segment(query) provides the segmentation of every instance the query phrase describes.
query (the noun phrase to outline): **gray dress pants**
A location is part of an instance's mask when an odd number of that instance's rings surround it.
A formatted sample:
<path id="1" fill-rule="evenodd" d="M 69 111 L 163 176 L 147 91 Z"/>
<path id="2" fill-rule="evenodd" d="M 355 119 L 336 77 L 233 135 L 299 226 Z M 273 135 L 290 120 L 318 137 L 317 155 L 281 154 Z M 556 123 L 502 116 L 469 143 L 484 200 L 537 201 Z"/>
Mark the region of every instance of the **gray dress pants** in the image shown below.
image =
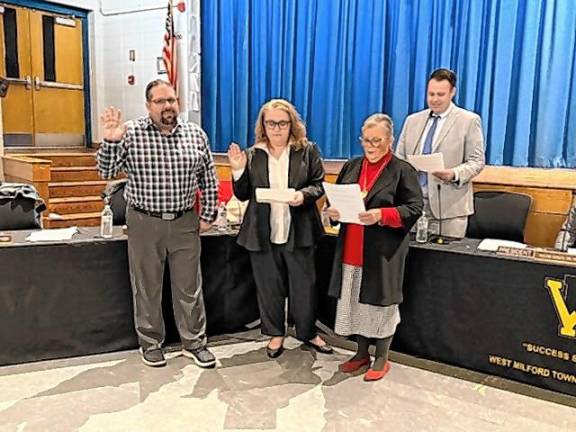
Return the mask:
<path id="1" fill-rule="evenodd" d="M 126 216 L 128 228 L 128 250 L 133 301 L 135 327 L 140 346 L 145 350 L 151 348 L 159 348 L 165 340 L 165 330 L 161 304 L 164 266 L 169 262 L 174 315 L 177 328 L 184 348 L 192 351 L 206 345 L 205 328 L 206 324 L 205 309 L 201 284 L 200 259 L 199 217 L 195 211 L 189 211 L 176 220 L 168 221 L 141 213 L 129 207 Z"/>

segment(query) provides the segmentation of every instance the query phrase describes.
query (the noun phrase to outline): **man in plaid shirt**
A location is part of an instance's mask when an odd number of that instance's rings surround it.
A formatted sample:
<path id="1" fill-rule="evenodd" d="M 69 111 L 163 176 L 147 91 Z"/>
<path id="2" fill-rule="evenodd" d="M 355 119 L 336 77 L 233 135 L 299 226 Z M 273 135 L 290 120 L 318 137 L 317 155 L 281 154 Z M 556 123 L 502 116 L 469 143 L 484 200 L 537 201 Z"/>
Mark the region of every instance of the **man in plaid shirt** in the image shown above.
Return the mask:
<path id="1" fill-rule="evenodd" d="M 183 345 L 182 354 L 192 359 L 201 367 L 215 367 L 215 358 L 206 347 L 205 324 L 205 309 L 201 287 L 199 233 L 208 230 L 215 218 L 218 195 L 218 184 L 207 136 L 199 126 L 182 121 L 178 116 L 178 101 L 173 87 L 165 81 L 155 80 L 148 84 L 146 91 L 146 105 L 149 115 L 123 124 L 120 111 L 112 107 L 105 110 L 101 117 L 104 140 L 97 153 L 97 166 L 102 177 L 109 179 L 124 171 L 129 176 L 124 195 L 127 201 L 128 249 L 132 289 L 133 293 L 135 326 L 139 341 L 143 362 L 150 366 L 164 366 L 166 362 L 162 348 L 165 336 L 161 305 L 163 275 L 165 262 L 169 262 L 175 320 Z M 198 190 L 202 190 L 200 215 L 194 208 Z"/>

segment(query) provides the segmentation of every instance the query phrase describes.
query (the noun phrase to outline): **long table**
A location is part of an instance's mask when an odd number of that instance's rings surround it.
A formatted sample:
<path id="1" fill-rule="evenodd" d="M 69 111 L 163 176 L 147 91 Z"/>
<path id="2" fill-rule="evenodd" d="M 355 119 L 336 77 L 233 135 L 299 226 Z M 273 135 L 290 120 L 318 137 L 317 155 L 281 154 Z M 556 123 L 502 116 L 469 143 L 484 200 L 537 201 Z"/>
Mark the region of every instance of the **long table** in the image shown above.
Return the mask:
<path id="1" fill-rule="evenodd" d="M 478 240 L 466 239 L 447 245 L 411 244 L 404 282 L 405 300 L 400 309 L 402 321 L 394 338 L 392 349 L 415 356 L 511 379 L 559 392 L 576 395 L 576 277 L 576 268 L 567 265 L 549 264 L 521 258 L 511 258 L 477 250 Z M 326 292 L 336 238 L 325 237 L 320 245 L 318 255 L 319 286 L 322 293 Z M 321 320 L 330 327 L 334 321 L 335 301 L 325 297 L 320 306 Z"/>
<path id="2" fill-rule="evenodd" d="M 401 306 L 401 322 L 394 339 L 393 350 L 507 378 L 576 396 L 576 269 L 570 266 L 546 264 L 527 259 L 502 257 L 476 250 L 479 241 L 465 239 L 447 246 L 411 244 L 405 279 L 405 301 Z M 121 350 L 137 347 L 132 320 L 132 307 L 125 236 L 118 232 L 111 240 L 97 239 L 95 230 L 84 229 L 73 241 L 50 244 L 31 244 L 23 240 L 26 233 L 15 233 L 14 245 L 0 248 L 0 365 Z M 259 318 L 248 253 L 235 244 L 235 236 L 214 234 L 202 237 L 202 265 L 209 334 L 232 331 Z M 319 317 L 328 327 L 333 325 L 337 301 L 326 296 L 336 237 L 325 236 L 319 244 L 317 254 L 317 286 L 320 294 Z M 169 290 L 165 290 L 168 342 L 176 342 L 177 338 L 170 305 Z"/>
<path id="3" fill-rule="evenodd" d="M 115 351 L 137 347 L 137 340 L 133 327 L 133 314 L 127 252 L 127 241 L 120 228 L 116 228 L 112 239 L 98 238 L 96 228 L 80 228 L 80 233 L 75 235 L 72 240 L 46 243 L 30 243 L 25 240 L 30 232 L 24 231 L 10 232 L 14 239 L 13 244 L 0 247 L 0 365 Z M 242 248 L 236 245 L 235 236 L 215 233 L 201 236 L 202 252 L 203 289 L 207 313 L 207 333 L 213 335 L 235 330 L 257 319 L 259 315 L 249 258 Z M 168 343 L 178 341 L 171 305 L 169 270 L 165 272 L 163 306 Z"/>

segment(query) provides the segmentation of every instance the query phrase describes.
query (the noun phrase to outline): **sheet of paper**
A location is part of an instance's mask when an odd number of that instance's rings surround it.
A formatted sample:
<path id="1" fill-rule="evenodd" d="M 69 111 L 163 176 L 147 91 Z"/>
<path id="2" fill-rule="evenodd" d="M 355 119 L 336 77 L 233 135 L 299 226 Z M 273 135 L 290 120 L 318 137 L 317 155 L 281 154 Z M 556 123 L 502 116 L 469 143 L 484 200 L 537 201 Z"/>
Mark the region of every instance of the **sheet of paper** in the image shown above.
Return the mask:
<path id="1" fill-rule="evenodd" d="M 576 255 L 576 248 L 568 248 L 567 253 L 571 255 Z"/>
<path id="2" fill-rule="evenodd" d="M 291 188 L 287 189 L 278 189 L 260 188 L 256 188 L 256 201 L 259 203 L 286 203 L 293 200 L 295 193 L 295 189 Z"/>
<path id="3" fill-rule="evenodd" d="M 57 241 L 70 240 L 74 234 L 78 232 L 77 227 L 70 227 L 68 228 L 54 229 L 35 231 L 30 234 L 25 240 L 32 242 L 49 241 Z"/>
<path id="4" fill-rule="evenodd" d="M 485 239 L 480 242 L 477 248 L 478 250 L 491 251 L 497 252 L 499 246 L 503 246 L 522 249 L 526 248 L 526 244 L 507 240 L 491 239 Z"/>
<path id="5" fill-rule="evenodd" d="M 340 222 L 348 223 L 363 224 L 358 218 L 358 214 L 366 211 L 359 184 L 348 184 L 342 185 L 323 182 L 323 184 L 330 206 L 338 210 L 340 214 Z"/>
<path id="6" fill-rule="evenodd" d="M 417 155 L 408 155 L 408 161 L 412 166 L 419 171 L 428 172 L 434 172 L 439 170 L 443 170 L 445 167 L 442 153 L 431 153 L 433 154 Z"/>

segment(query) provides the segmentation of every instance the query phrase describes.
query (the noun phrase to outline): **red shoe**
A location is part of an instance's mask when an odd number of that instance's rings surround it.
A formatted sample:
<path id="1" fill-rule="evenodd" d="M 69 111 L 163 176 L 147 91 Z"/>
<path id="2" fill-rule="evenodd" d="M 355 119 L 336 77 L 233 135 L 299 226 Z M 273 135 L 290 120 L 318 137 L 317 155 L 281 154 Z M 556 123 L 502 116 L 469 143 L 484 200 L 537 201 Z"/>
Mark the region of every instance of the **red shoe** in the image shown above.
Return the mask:
<path id="1" fill-rule="evenodd" d="M 387 361 L 384 366 L 383 370 L 374 370 L 371 368 L 368 370 L 364 376 L 364 381 L 376 381 L 382 379 L 389 371 L 391 367 L 391 363 Z"/>
<path id="2" fill-rule="evenodd" d="M 370 357 L 367 357 L 367 358 L 356 360 L 351 359 L 339 365 L 339 370 L 344 373 L 349 373 L 354 372 L 358 370 L 364 366 L 369 364 L 370 362 Z"/>

